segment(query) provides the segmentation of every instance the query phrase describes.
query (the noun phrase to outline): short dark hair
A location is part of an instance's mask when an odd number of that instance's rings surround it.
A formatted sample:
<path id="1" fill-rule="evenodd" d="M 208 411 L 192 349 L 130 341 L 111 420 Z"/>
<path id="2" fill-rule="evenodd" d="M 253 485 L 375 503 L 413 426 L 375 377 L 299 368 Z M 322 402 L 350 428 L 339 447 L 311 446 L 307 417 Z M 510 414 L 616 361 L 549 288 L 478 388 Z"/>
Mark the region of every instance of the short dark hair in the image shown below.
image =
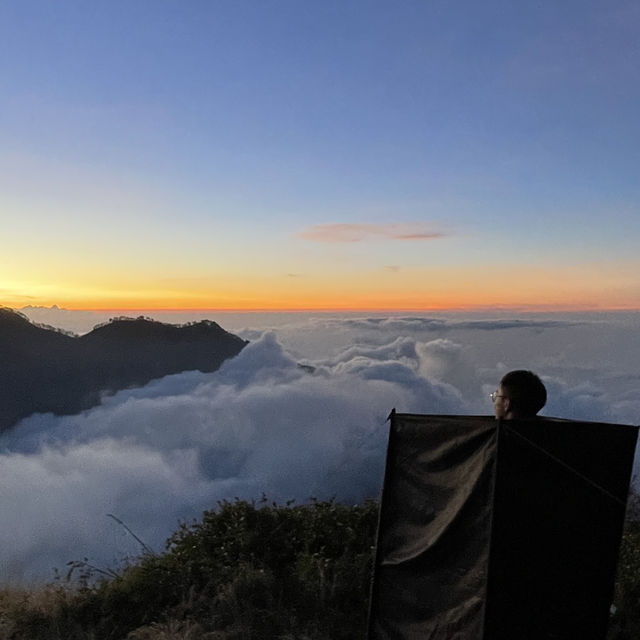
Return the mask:
<path id="1" fill-rule="evenodd" d="M 500 383 L 510 401 L 511 410 L 517 415 L 528 417 L 533 417 L 546 405 L 547 395 L 546 388 L 538 376 L 533 372 L 526 370 L 514 370 L 504 375 Z"/>

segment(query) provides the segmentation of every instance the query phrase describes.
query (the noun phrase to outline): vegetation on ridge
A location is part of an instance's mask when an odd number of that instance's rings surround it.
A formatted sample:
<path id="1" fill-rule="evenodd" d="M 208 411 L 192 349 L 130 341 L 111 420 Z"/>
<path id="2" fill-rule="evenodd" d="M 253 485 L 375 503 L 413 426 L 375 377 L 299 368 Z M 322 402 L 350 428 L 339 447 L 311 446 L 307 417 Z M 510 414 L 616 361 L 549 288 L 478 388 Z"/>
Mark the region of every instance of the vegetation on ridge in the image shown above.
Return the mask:
<path id="1" fill-rule="evenodd" d="M 0 590 L 0 640 L 138 640 L 170 638 L 230 640 L 285 639 L 345 640 L 364 636 L 366 621 L 378 504 L 372 500 L 352 507 L 329 501 L 313 501 L 306 505 L 236 502 L 220 502 L 218 510 L 205 512 L 201 522 L 181 525 L 168 541 L 164 554 L 146 554 L 108 579 L 83 562 L 71 563 L 70 582 L 60 581 L 37 593 Z"/>
<path id="2" fill-rule="evenodd" d="M 0 588 L 0 640 L 348 640 L 365 636 L 378 504 L 373 500 L 354 507 L 320 500 L 303 505 L 268 503 L 263 499 L 259 504 L 243 501 L 221 502 L 216 510 L 204 512 L 202 521 L 181 525 L 168 541 L 162 554 L 144 553 L 137 561 L 117 571 L 97 569 L 83 562 L 71 562 L 68 577 L 37 591 Z M 608 640 L 636 640 L 640 633 L 640 501 L 633 496 L 621 549 L 615 600 L 616 612 L 612 617 Z"/>
<path id="3" fill-rule="evenodd" d="M 640 636 L 640 495 L 632 489 L 627 508 L 627 518 L 620 548 L 614 600 L 614 612 L 612 616 L 607 640 L 637 640 Z"/>

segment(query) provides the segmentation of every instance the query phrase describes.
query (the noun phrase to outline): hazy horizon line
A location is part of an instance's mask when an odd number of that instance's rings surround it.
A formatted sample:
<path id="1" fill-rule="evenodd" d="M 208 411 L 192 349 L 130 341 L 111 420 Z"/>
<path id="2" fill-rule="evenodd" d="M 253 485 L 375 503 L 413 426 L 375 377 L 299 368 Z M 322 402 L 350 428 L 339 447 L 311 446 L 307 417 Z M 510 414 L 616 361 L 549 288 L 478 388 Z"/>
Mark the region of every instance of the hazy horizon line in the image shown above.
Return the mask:
<path id="1" fill-rule="evenodd" d="M 468 305 L 437 307 L 364 307 L 360 308 L 346 307 L 285 307 L 279 308 L 263 307 L 247 308 L 225 307 L 67 307 L 54 304 L 50 306 L 42 305 L 24 305 L 20 307 L 14 307 L 0 304 L 0 308 L 5 308 L 20 311 L 26 309 L 56 310 L 74 312 L 115 313 L 202 313 L 206 312 L 225 313 L 302 313 L 398 313 L 461 312 L 526 312 L 530 313 L 561 312 L 565 313 L 576 312 L 606 313 L 617 312 L 640 312 L 640 307 L 630 306 L 614 306 L 610 307 L 578 305 Z"/>

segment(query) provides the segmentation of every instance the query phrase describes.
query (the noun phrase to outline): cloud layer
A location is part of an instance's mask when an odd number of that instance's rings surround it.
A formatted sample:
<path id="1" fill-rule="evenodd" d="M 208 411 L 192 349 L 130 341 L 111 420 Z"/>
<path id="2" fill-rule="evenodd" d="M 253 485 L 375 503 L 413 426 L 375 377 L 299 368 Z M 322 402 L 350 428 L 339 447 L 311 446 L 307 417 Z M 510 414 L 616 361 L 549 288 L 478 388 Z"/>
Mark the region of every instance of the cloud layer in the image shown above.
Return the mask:
<path id="1" fill-rule="evenodd" d="M 378 495 L 382 479 L 387 431 L 386 418 L 391 409 L 422 413 L 492 413 L 488 395 L 506 369 L 528 367 L 542 374 L 550 395 L 546 415 L 637 424 L 640 413 L 640 392 L 635 367 L 640 355 L 632 340 L 636 321 L 556 318 L 518 321 L 461 318 L 298 318 L 296 323 L 282 324 L 267 332 L 262 326 L 239 332 L 253 342 L 216 373 L 185 372 L 104 398 L 100 406 L 77 416 L 33 415 L 0 438 L 0 482 L 3 489 L 3 526 L 0 530 L 0 562 L 5 576 L 15 580 L 51 578 L 53 566 L 62 569 L 67 561 L 87 557 L 94 564 L 105 567 L 141 550 L 129 534 L 105 514 L 114 513 L 148 544 L 159 550 L 180 519 L 193 519 L 222 499 L 267 497 L 278 500 L 336 497 L 349 502 Z"/>

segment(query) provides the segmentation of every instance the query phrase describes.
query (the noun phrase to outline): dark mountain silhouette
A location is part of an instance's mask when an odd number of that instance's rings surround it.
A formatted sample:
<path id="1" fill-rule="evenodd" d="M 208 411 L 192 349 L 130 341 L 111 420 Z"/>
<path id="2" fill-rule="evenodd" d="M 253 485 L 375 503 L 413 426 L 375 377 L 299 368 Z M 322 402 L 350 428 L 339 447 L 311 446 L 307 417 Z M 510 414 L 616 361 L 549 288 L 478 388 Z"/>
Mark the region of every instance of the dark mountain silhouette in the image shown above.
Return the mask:
<path id="1" fill-rule="evenodd" d="M 217 323 L 207 320 L 180 326 L 162 323 L 146 318 L 116 318 L 82 336 L 74 336 L 49 327 L 36 325 L 20 313 L 0 307 L 0 431 L 8 428 L 21 419 L 35 412 L 52 412 L 59 415 L 77 413 L 98 404 L 102 393 L 144 385 L 154 378 L 189 370 L 216 371 L 225 360 L 238 354 L 247 342 L 223 329 Z"/>

